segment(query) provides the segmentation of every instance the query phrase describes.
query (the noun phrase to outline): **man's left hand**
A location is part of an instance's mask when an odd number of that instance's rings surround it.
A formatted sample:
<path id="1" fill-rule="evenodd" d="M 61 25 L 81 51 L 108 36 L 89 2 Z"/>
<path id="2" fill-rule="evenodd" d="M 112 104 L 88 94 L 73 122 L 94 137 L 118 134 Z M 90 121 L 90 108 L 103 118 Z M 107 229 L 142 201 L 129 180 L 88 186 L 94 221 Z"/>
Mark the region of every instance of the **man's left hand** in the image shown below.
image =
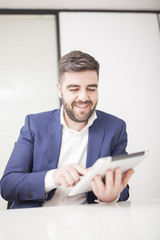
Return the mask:
<path id="1" fill-rule="evenodd" d="M 98 199 L 102 202 L 111 202 L 115 201 L 123 190 L 127 185 L 129 180 L 134 173 L 134 171 L 133 169 L 129 170 L 123 175 L 122 176 L 122 172 L 120 168 L 116 168 L 115 170 L 110 170 L 112 169 L 107 170 L 105 177 L 105 181 L 102 180 L 101 176 L 97 175 L 91 182 L 92 190 Z"/>

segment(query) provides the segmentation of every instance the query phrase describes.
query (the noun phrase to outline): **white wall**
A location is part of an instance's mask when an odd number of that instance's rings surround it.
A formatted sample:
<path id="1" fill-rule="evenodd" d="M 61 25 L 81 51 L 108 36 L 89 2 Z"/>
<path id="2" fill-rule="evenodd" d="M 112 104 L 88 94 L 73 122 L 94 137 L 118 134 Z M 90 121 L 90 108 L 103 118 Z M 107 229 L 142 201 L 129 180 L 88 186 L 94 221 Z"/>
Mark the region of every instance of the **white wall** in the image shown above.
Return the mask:
<path id="1" fill-rule="evenodd" d="M 127 149 L 129 153 L 136 151 L 148 149 L 151 150 L 150 157 L 137 167 L 135 174 L 130 182 L 131 190 L 131 199 L 155 198 L 160 197 L 160 173 L 159 175 L 160 163 L 159 143 L 160 135 L 160 110 L 159 106 L 160 98 L 160 37 L 157 18 L 157 14 L 115 13 L 71 13 L 61 12 L 60 18 L 61 51 L 62 55 L 72 50 L 81 50 L 91 54 L 99 61 L 101 65 L 99 87 L 99 103 L 97 108 L 118 116 L 126 121 L 129 140 Z"/>
<path id="2" fill-rule="evenodd" d="M 0 16 L 0 95 L 0 179 L 1 177 L 14 145 L 14 143 L 17 139 L 20 129 L 23 125 L 26 114 L 51 110 L 59 106 L 59 101 L 56 89 L 57 75 L 58 77 L 57 68 L 57 53 L 56 30 L 56 25 L 55 16 L 34 15 L 26 16 L 18 16 L 12 15 L 8 16 L 4 15 L 5 16 Z M 0 208 L 6 208 L 6 203 L 0 197 Z"/>

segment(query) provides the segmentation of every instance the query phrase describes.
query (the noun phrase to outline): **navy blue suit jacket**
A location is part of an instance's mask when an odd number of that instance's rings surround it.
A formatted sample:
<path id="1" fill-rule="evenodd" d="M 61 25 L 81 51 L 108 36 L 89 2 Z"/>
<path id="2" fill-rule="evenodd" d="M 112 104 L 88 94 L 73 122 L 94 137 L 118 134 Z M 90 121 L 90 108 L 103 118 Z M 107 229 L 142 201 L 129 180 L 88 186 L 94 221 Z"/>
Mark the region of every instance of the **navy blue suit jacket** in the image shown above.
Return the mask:
<path id="1" fill-rule="evenodd" d="M 52 198 L 56 190 L 57 189 L 52 190 L 46 199 L 44 188 L 44 181 L 47 171 L 57 168 L 61 148 L 62 130 L 62 126 L 60 123 L 60 109 L 52 111 L 26 116 L 25 124 L 21 130 L 18 140 L 15 145 L 1 181 L 1 196 L 8 201 L 13 201 L 11 208 L 18 208 L 37 207 L 42 206 L 43 202 Z M 97 115 L 97 118 L 89 129 L 89 135 L 87 152 L 86 167 L 87 168 L 93 165 L 97 159 L 101 157 L 117 155 L 126 153 L 127 138 L 126 125 L 124 121 L 114 116 L 100 111 L 96 111 Z M 129 195 L 129 187 L 127 186 L 120 195 L 119 201 L 124 201 L 128 199 Z M 96 198 L 92 191 L 86 194 L 88 203 L 93 203 Z"/>

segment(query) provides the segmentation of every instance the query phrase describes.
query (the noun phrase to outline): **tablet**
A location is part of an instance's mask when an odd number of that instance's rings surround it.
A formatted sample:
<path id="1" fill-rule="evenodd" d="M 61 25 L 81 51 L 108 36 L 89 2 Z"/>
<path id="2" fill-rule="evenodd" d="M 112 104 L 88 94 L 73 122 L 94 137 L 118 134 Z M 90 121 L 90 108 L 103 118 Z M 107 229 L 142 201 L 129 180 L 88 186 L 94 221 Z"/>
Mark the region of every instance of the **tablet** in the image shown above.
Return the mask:
<path id="1" fill-rule="evenodd" d="M 92 190 L 90 182 L 96 175 L 101 175 L 99 176 L 104 177 L 107 170 L 110 169 L 115 169 L 116 167 L 120 167 L 122 171 L 122 173 L 124 173 L 128 170 L 136 167 L 136 165 L 140 163 L 148 154 L 148 151 L 142 151 L 140 152 L 133 153 L 131 154 L 127 154 L 116 156 L 112 156 L 101 158 L 99 158 L 87 173 L 85 176 L 81 177 L 80 181 L 74 186 L 72 187 L 71 188 L 68 194 L 68 196 L 72 196 L 91 191 Z"/>

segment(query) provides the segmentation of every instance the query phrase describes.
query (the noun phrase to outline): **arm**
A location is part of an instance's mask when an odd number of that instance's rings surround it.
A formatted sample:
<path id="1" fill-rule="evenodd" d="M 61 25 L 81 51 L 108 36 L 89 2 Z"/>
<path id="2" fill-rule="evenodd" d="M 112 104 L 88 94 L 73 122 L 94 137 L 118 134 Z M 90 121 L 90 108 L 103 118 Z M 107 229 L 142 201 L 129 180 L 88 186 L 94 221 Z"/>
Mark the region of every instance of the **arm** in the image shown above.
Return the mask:
<path id="1" fill-rule="evenodd" d="M 126 150 L 127 144 L 127 139 L 126 124 L 127 123 L 123 122 L 120 134 L 118 139 L 113 150 L 112 151 L 112 156 L 123 154 L 127 154 Z M 129 197 L 129 186 L 127 183 L 123 188 L 119 195 L 118 201 L 126 201 Z M 129 173 L 132 174 L 128 176 L 128 182 L 129 180 L 133 174 L 135 172 Z"/>
<path id="2" fill-rule="evenodd" d="M 126 128 L 126 124 L 123 120 L 121 128 L 117 134 L 117 135 L 114 141 L 113 142 L 113 143 L 111 151 L 111 156 L 121 155 L 122 154 L 126 154 L 127 152 L 126 153 L 127 141 L 128 141 L 127 136 Z"/>
<path id="3" fill-rule="evenodd" d="M 114 201 L 119 195 L 118 201 L 126 201 L 129 197 L 129 189 L 128 182 L 134 172 L 133 170 L 129 171 L 128 171 L 123 177 L 120 169 L 116 169 L 115 171 L 110 170 L 106 172 L 105 183 L 103 181 L 100 176 L 97 176 L 93 179 L 92 184 L 92 188 L 94 193 L 100 201 L 110 202 Z M 117 125 L 114 126 L 115 131 L 114 134 L 114 138 L 112 138 L 111 150 L 111 154 L 112 156 L 124 154 L 126 153 L 127 140 L 126 125 L 124 121 L 121 121 L 121 126 Z"/>
<path id="4" fill-rule="evenodd" d="M 16 142 L 10 158 L 1 181 L 1 193 L 3 198 L 7 200 L 13 201 L 22 200 L 45 200 L 44 181 L 45 176 L 47 171 L 33 172 L 32 171 L 33 166 L 34 162 L 34 138 L 30 128 L 30 118 L 31 117 L 27 116 L 25 121 L 25 125 L 22 129 L 18 141 Z"/>

